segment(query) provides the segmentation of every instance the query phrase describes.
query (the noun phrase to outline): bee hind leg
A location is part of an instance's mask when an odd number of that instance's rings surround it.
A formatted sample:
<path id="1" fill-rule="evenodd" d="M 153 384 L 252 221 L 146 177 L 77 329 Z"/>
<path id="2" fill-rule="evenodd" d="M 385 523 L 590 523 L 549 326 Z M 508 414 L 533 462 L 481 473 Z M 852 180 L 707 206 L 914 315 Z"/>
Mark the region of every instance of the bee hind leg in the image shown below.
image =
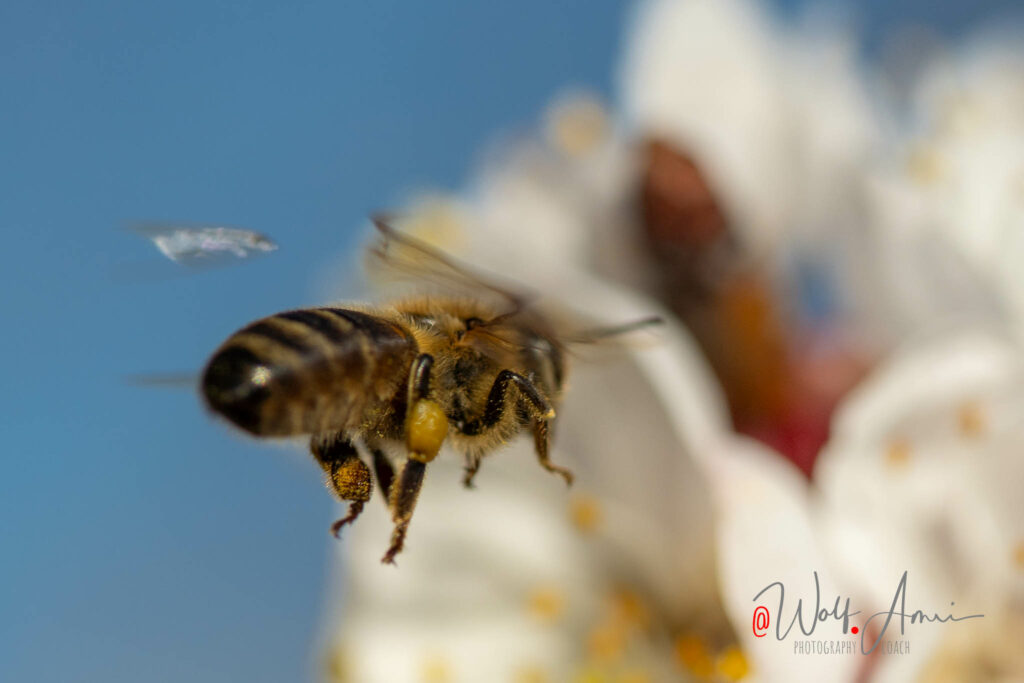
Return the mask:
<path id="1" fill-rule="evenodd" d="M 394 558 L 403 548 L 408 528 L 422 484 L 427 464 L 436 457 L 448 433 L 448 419 L 439 404 L 429 398 L 431 373 L 433 358 L 428 354 L 421 354 L 411 368 L 408 390 L 408 411 L 405 434 L 408 456 L 397 478 L 391 486 L 389 503 L 395 525 L 389 547 L 381 562 L 394 565 Z"/>
<path id="2" fill-rule="evenodd" d="M 373 458 L 374 471 L 380 488 L 385 500 L 386 505 L 390 499 L 391 490 L 395 477 L 394 469 L 384 452 L 378 447 L 371 447 Z"/>
<path id="3" fill-rule="evenodd" d="M 390 505 L 395 526 L 392 535 L 390 545 L 381 561 L 386 564 L 394 564 L 394 559 L 403 548 L 409 525 L 422 484 L 425 472 L 426 464 L 420 460 L 408 459 L 402 468 L 399 478 L 392 487 Z"/>
<path id="4" fill-rule="evenodd" d="M 370 499 L 372 488 L 372 480 L 369 468 L 362 462 L 354 445 L 344 437 L 332 436 L 328 438 L 314 437 L 311 441 L 311 451 L 327 476 L 327 487 L 341 500 L 350 502 L 348 514 L 331 525 L 331 533 L 338 538 L 342 528 L 356 519 L 362 511 L 365 503 Z"/>

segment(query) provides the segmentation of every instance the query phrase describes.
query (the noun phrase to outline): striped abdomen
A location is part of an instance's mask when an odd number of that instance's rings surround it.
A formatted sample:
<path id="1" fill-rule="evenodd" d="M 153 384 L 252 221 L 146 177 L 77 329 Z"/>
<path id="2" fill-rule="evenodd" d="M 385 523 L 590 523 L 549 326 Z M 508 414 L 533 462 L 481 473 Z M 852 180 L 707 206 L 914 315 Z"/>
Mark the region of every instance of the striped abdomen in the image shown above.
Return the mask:
<path id="1" fill-rule="evenodd" d="M 335 308 L 318 308 L 285 312 L 254 322 L 228 338 L 207 364 L 202 381 L 202 390 L 209 407 L 243 429 L 258 436 L 285 436 L 359 427 L 372 412 L 387 406 L 398 389 L 405 386 L 407 372 L 416 354 L 416 344 L 410 334 L 389 320 L 361 312 Z"/>

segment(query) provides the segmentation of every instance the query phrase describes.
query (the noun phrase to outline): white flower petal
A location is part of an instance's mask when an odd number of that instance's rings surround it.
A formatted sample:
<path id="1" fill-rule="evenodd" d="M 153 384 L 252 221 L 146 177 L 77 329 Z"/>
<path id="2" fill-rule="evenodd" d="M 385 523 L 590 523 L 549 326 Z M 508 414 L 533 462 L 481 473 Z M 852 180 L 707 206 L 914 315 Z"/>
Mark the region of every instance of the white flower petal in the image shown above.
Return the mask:
<path id="1" fill-rule="evenodd" d="M 823 608 L 831 609 L 835 597 L 843 593 L 826 556 L 822 553 L 812 521 L 807 482 L 793 466 L 755 442 L 736 439 L 707 462 L 716 506 L 715 526 L 722 591 L 731 621 L 743 647 L 752 660 L 755 673 L 764 681 L 853 681 L 860 662 L 857 657 L 800 655 L 793 650 L 797 641 L 807 638 L 796 625 L 782 642 L 775 637 L 778 625 L 784 634 L 795 614 L 797 600 L 802 599 L 807 628 L 816 596 L 814 573 L 818 575 Z M 843 634 L 841 621 L 825 621 L 816 627 L 812 638 L 827 640 L 853 639 Z M 772 619 L 766 636 L 756 637 L 751 626 L 754 611 L 760 605 L 767 607 Z M 785 586 L 785 611 L 779 615 L 779 589 L 772 588 L 755 601 L 755 596 L 776 580 Z"/>
<path id="2" fill-rule="evenodd" d="M 874 144 L 877 129 L 853 55 L 852 42 L 844 32 L 817 22 L 800 31 L 775 25 L 757 3 L 744 0 L 652 0 L 642 5 L 633 26 L 620 81 L 629 126 L 643 135 L 665 138 L 694 156 L 702 170 L 706 172 L 741 238 L 756 252 L 787 251 L 809 239 L 819 248 L 827 247 L 839 232 L 836 223 L 851 227 L 859 190 L 855 181 Z"/>
<path id="3" fill-rule="evenodd" d="M 882 367 L 849 398 L 834 423 L 833 438 L 819 460 L 815 479 L 821 490 L 821 534 L 859 600 L 879 610 L 887 609 L 902 572 L 908 572 L 907 607 L 942 614 L 989 613 L 1011 599 L 1024 599 L 1022 576 L 1016 553 L 1024 526 L 1017 495 L 1011 490 L 1024 480 L 1024 466 L 1016 447 L 1024 437 L 1024 368 L 1017 347 L 1000 336 L 976 332 L 911 346 Z M 972 621 L 962 624 L 919 624 L 907 637 L 912 641 L 912 655 L 885 659 L 879 680 L 901 680 L 924 667 L 951 630 L 983 628 Z"/>
<path id="4" fill-rule="evenodd" d="M 890 146 L 898 152 L 877 168 L 870 179 L 873 249 L 881 255 L 881 272 L 894 295 L 894 323 L 931 324 L 939 317 L 959 316 L 1011 325 L 1020 333 L 1024 328 L 1024 287 L 1019 276 L 1024 260 L 1024 54 L 1019 39 L 998 41 L 983 36 L 929 65 L 914 94 L 916 127 L 913 137 Z"/>

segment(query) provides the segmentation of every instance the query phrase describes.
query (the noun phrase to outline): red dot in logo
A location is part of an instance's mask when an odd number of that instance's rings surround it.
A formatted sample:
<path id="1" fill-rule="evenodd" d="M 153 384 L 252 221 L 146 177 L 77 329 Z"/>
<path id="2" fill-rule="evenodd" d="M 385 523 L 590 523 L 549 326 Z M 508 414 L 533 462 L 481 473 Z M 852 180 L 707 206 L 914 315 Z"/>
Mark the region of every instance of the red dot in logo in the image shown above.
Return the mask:
<path id="1" fill-rule="evenodd" d="M 850 629 L 853 634 L 857 634 L 859 632 L 859 628 L 856 626 L 854 626 Z"/>

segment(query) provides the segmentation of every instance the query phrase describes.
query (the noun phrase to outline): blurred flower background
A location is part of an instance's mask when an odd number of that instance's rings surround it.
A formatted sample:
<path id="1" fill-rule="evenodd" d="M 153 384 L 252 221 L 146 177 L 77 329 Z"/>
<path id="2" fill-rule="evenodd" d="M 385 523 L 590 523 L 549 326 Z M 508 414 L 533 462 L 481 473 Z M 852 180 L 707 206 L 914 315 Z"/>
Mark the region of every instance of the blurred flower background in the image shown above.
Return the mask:
<path id="1" fill-rule="evenodd" d="M 273 7 L 186 3 L 164 8 L 12 4 L 0 12 L 6 113 L 3 218 L 9 366 L 2 416 L 6 448 L 0 678 L 13 681 L 330 680 L 358 681 L 1024 680 L 1024 502 L 1021 335 L 1024 312 L 1024 37 L 1006 2 L 833 5 L 743 0 L 649 0 L 639 3 L 517 4 L 515 12 L 474 4 Z M 397 571 L 377 564 L 390 524 L 376 501 L 340 545 L 324 543 L 330 503 L 302 450 L 246 441 L 201 414 L 195 395 L 131 387 L 125 376 L 196 368 L 228 331 L 274 310 L 363 295 L 357 255 L 368 234 L 364 215 L 383 206 L 405 211 L 403 227 L 482 267 L 518 279 L 595 322 L 616 323 L 658 312 L 666 327 L 619 352 L 581 353 L 559 419 L 554 457 L 578 474 L 572 491 L 537 467 L 526 443 L 516 443 L 484 462 L 475 492 L 463 491 L 455 457 L 433 464 Z M 909 572 L 908 607 L 945 613 L 950 602 L 985 619 L 909 627 L 907 655 L 796 655 L 792 643 L 750 633 L 753 597 L 774 580 L 793 597 L 813 598 L 815 571 L 827 602 L 840 594 L 864 611 L 887 609 L 902 571 Z M 119 226 L 138 220 L 242 226 L 272 237 L 281 250 L 255 262 L 184 276 Z"/>
<path id="2" fill-rule="evenodd" d="M 618 69 L 619 93 L 609 102 L 571 90 L 555 97 L 534 130 L 497 144 L 466 192 L 425 197 L 410 204 L 404 228 L 472 262 L 515 277 L 606 324 L 662 311 L 671 321 L 658 349 L 638 349 L 617 363 L 577 369 L 558 423 L 557 455 L 580 475 L 569 501 L 549 482 L 531 481 L 529 447 L 512 448 L 468 502 L 458 489 L 458 472 L 435 466 L 401 571 L 387 574 L 364 562 L 390 527 L 383 512 L 356 528 L 328 669 L 336 680 L 375 681 L 963 680 L 1024 678 L 1014 641 L 1022 632 L 1024 511 L 1015 490 L 1024 482 L 1024 462 L 1011 446 L 1022 438 L 1015 251 L 1024 225 L 1024 50 L 1005 33 L 891 56 L 894 63 L 862 65 L 849 26 L 828 13 L 781 22 L 752 0 L 648 0 L 632 16 Z M 989 621 L 913 631 L 910 652 L 890 653 L 891 631 L 877 654 L 799 657 L 789 643 L 761 639 L 749 628 L 755 595 L 776 580 L 810 601 L 817 574 L 825 596 L 848 595 L 858 604 L 887 608 L 905 570 L 916 600 L 945 615 L 947 604 L 970 604 Z M 876 637 L 866 610 L 854 624 Z"/>

